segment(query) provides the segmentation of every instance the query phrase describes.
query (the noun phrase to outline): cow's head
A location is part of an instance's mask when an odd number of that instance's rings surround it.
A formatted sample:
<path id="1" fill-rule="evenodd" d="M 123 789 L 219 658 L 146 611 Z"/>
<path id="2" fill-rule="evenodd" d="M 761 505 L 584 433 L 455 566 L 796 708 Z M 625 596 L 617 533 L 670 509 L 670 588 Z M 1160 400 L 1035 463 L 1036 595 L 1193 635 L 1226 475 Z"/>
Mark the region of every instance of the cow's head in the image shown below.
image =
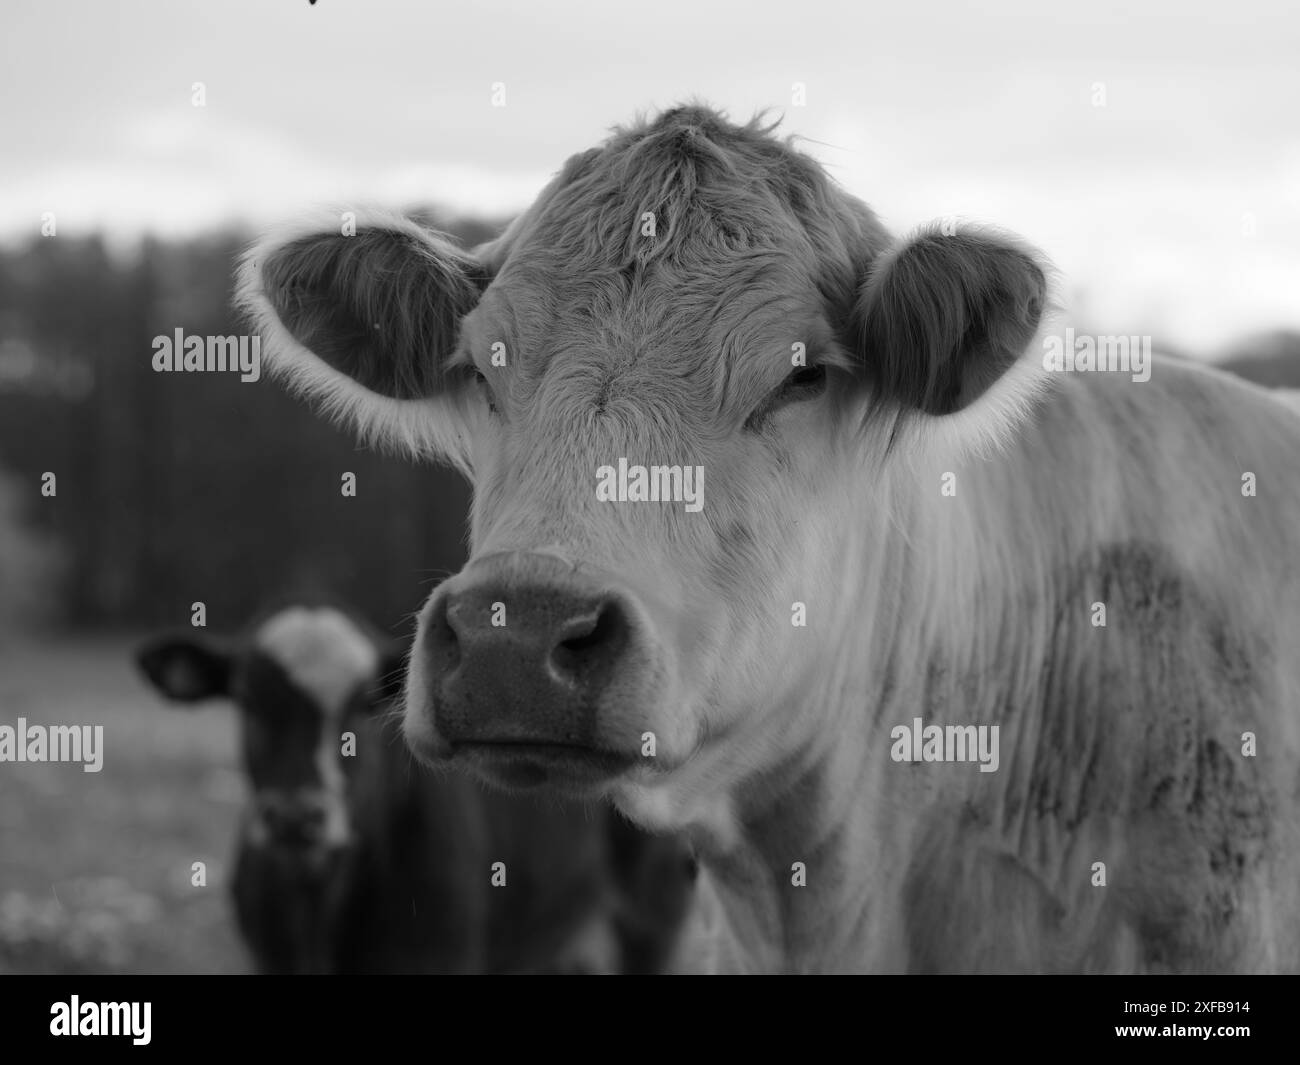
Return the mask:
<path id="1" fill-rule="evenodd" d="M 910 439 L 986 441 L 1006 429 L 1033 390 L 1021 358 L 1039 327 L 1046 275 L 1029 251 L 988 231 L 932 229 L 896 244 L 865 206 L 833 185 L 816 163 L 754 123 L 740 128 L 693 106 L 617 133 L 603 146 L 576 156 L 496 242 L 468 252 L 404 219 L 332 216 L 270 236 L 250 251 L 240 268 L 240 301 L 257 322 L 274 372 L 373 439 L 453 461 L 473 479 L 472 559 L 424 605 L 409 674 L 404 727 L 410 744 L 427 759 L 462 764 L 506 786 L 551 781 L 584 791 L 609 791 L 640 820 L 681 821 L 657 814 L 686 765 L 711 765 L 714 785 L 764 766 L 815 724 L 789 712 L 824 663 L 792 627 L 792 604 L 845 599 L 839 560 L 886 458 Z"/>
<path id="2" fill-rule="evenodd" d="M 251 638 L 225 641 L 187 633 L 153 639 L 137 650 L 137 664 L 154 687 L 173 703 L 188 706 L 214 698 L 231 698 L 240 711 L 243 760 L 252 792 L 251 816 L 246 831 L 248 843 L 272 847 L 309 864 L 348 846 L 353 841 L 349 802 L 357 743 L 345 752 L 342 733 L 364 734 L 377 726 L 376 710 L 400 688 L 401 653 L 395 648 L 384 653 L 378 642 L 337 609 L 296 607 L 278 612 L 256 628 Z"/>

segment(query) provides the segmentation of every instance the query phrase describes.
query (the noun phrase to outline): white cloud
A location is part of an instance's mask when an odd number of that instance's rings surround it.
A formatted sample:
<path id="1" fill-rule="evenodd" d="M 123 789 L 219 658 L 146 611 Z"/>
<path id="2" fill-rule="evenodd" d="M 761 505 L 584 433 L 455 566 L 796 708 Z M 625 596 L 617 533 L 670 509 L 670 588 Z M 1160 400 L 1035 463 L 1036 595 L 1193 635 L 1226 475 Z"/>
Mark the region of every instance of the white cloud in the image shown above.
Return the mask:
<path id="1" fill-rule="evenodd" d="M 182 5 L 86 5 L 77 35 L 64 34 L 50 5 L 11 0 L 7 62 L 0 65 L 0 124 L 7 152 L 0 174 L 0 240 L 35 233 L 43 211 L 57 211 L 62 232 L 191 234 L 231 219 L 258 226 L 321 203 L 430 203 L 463 214 L 506 215 L 525 205 L 566 158 L 639 110 L 699 95 L 727 107 L 738 120 L 767 105 L 786 111 L 785 128 L 898 231 L 946 213 L 977 218 L 1023 232 L 1055 258 L 1100 325 L 1149 328 L 1179 344 L 1205 349 L 1239 332 L 1300 323 L 1300 131 L 1291 106 L 1300 91 L 1291 43 L 1298 16 L 1268 0 L 1205 5 L 1214 18 L 1170 17 L 1188 5 L 1161 1 L 1139 12 L 1102 3 L 1047 15 L 1029 0 L 1013 0 L 999 19 L 972 8 L 866 10 L 831 2 L 757 0 L 741 9 L 665 0 L 644 18 L 587 0 L 538 8 L 518 0 L 446 10 L 404 0 L 289 8 L 231 0 L 217 14 Z M 499 77 L 507 82 L 508 108 L 490 108 L 488 87 Z M 794 80 L 808 83 L 808 107 L 789 106 Z M 208 107 L 189 106 L 190 84 L 207 84 Z M 1107 84 L 1107 107 L 1090 105 L 1094 82 Z M 14 46 L 19 41 L 59 41 L 59 49 Z M 1257 219 L 1254 237 L 1240 232 L 1246 211 Z"/>

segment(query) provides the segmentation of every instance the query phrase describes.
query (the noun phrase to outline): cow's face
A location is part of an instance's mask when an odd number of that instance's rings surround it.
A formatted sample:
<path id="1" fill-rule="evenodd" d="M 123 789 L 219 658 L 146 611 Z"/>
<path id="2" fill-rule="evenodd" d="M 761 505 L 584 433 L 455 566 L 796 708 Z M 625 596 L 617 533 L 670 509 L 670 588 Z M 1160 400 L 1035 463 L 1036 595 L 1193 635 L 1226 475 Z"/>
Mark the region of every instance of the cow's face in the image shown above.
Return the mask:
<path id="1" fill-rule="evenodd" d="M 252 797 L 246 840 L 310 863 L 347 846 L 352 840 L 349 797 L 357 744 L 345 745 L 343 733 L 364 734 L 383 694 L 378 690 L 383 675 L 395 662 L 382 658 L 374 643 L 343 614 L 331 609 L 292 608 L 278 613 L 259 628 L 250 642 L 226 644 L 198 636 L 163 637 L 141 647 L 136 658 L 146 676 L 160 692 L 176 704 L 189 705 L 211 698 L 232 698 L 240 712 L 242 754 Z"/>
<path id="2" fill-rule="evenodd" d="M 881 459 L 865 441 L 896 438 L 907 418 L 937 420 L 960 412 L 1002 376 L 1033 338 L 1044 297 L 1044 273 L 1018 246 L 981 233 L 926 234 L 897 249 L 867 209 L 833 187 L 813 162 L 755 127 L 735 128 L 707 111 L 686 108 L 572 159 L 535 205 L 494 244 L 467 255 L 403 220 L 364 221 L 352 236 L 309 226 L 268 239 L 242 265 L 241 301 L 256 317 L 275 369 L 371 436 L 450 457 L 475 481 L 471 561 L 425 604 L 409 671 L 405 731 L 424 757 L 464 764 L 507 786 L 551 781 L 581 790 L 670 791 L 677 769 L 719 747 L 742 752 L 720 775 L 756 768 L 813 724 L 789 714 L 820 662 L 796 636 L 801 603 L 831 604 L 850 624 L 840 563 L 854 541 L 853 517 Z"/>

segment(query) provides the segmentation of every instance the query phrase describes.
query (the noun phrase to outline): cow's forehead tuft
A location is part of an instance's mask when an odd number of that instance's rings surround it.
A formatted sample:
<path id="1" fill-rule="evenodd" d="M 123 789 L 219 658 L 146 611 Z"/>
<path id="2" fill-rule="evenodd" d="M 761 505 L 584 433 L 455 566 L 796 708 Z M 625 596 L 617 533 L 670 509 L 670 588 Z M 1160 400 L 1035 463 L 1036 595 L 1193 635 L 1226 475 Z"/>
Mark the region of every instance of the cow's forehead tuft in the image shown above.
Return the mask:
<path id="1" fill-rule="evenodd" d="M 327 713 L 337 714 L 358 685 L 375 677 L 379 662 L 379 653 L 371 639 L 341 611 L 331 608 L 294 607 L 278 613 L 262 625 L 255 638 L 257 648 L 281 667 L 295 685 L 314 698 Z"/>
<path id="2" fill-rule="evenodd" d="M 799 236 L 798 216 L 814 201 L 825 201 L 829 184 L 819 167 L 757 121 L 739 127 L 704 109 L 692 108 L 670 112 L 653 122 L 618 130 L 600 149 L 574 157 L 564 169 L 547 203 L 542 204 L 532 250 L 581 267 L 619 271 L 665 262 L 687 266 L 777 247 L 785 249 Z M 651 238 L 645 228 L 652 216 L 655 233 Z"/>
<path id="3" fill-rule="evenodd" d="M 736 292 L 827 303 L 836 316 L 849 311 L 867 266 L 891 241 L 868 207 L 839 188 L 815 160 L 773 133 L 775 124 L 757 118 L 741 126 L 706 108 L 687 106 L 615 131 L 603 145 L 572 157 L 530 210 L 518 219 L 493 251 L 495 265 L 514 302 L 543 316 L 585 317 L 603 321 L 630 299 L 646 298 L 662 313 L 669 292 L 675 309 L 691 294 L 704 306 L 696 318 L 712 317 L 718 307 L 731 307 Z M 678 308 L 669 325 L 688 317 Z"/>

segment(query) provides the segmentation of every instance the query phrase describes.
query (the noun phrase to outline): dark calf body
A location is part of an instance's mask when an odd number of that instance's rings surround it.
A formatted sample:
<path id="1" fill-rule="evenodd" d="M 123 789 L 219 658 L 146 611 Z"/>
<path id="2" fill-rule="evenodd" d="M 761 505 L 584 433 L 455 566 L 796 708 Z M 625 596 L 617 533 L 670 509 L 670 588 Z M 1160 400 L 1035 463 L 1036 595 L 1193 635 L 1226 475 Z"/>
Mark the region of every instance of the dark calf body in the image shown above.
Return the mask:
<path id="1" fill-rule="evenodd" d="M 491 793 L 467 776 L 424 772 L 408 754 L 395 721 L 374 722 L 380 742 L 368 745 L 376 764 L 360 766 L 357 839 L 335 925 L 335 972 L 524 973 L 619 970 L 620 960 L 612 922 L 614 899 L 607 870 L 607 813 L 598 807 L 584 809 L 575 804 L 538 803 Z M 494 865 L 505 878 L 504 886 L 493 885 Z"/>
<path id="2" fill-rule="evenodd" d="M 385 712 L 401 672 L 401 656 L 340 610 L 295 607 L 272 616 L 247 639 L 221 645 L 189 635 L 154 640 L 139 651 L 140 666 L 156 687 L 177 703 L 228 695 L 240 706 L 244 760 L 252 791 L 237 845 L 232 889 L 238 924 L 260 971 L 270 973 L 334 973 L 615 972 L 645 966 L 643 899 L 625 891 L 623 871 L 640 859 L 622 831 L 616 840 L 610 814 L 600 806 L 519 798 L 488 790 L 470 777 L 420 768 L 403 744 L 397 720 Z M 684 894 L 689 884 L 680 875 L 665 890 Z M 650 847 L 678 846 L 636 834 Z"/>
<path id="3" fill-rule="evenodd" d="M 269 840 L 259 840 L 257 831 L 246 821 L 238 840 L 232 889 L 238 924 L 260 971 L 271 973 L 324 973 L 477 972 L 491 970 L 487 948 L 490 881 L 486 820 L 469 782 L 418 772 L 400 746 L 392 746 L 393 730 L 376 720 L 357 738 L 361 759 L 349 810 L 353 831 L 348 843 L 321 853 L 306 852 Z"/>

